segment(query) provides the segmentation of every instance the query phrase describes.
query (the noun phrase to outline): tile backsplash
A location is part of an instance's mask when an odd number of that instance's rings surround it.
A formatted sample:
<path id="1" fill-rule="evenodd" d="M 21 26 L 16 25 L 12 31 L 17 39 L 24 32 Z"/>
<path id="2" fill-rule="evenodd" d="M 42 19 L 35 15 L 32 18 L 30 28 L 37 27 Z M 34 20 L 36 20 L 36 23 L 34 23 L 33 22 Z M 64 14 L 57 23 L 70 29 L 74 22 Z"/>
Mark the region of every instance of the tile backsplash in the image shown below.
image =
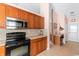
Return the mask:
<path id="1" fill-rule="evenodd" d="M 41 34 L 41 32 L 42 30 L 42 34 L 45 35 L 46 35 L 46 30 L 44 29 L 29 29 L 17 30 L 10 30 L 0 29 L 0 44 L 5 44 L 6 40 L 6 33 L 15 32 L 26 32 L 26 37 L 37 36 Z"/>
<path id="2" fill-rule="evenodd" d="M 0 45 L 3 44 L 5 44 L 6 40 L 6 30 L 4 29 L 0 29 Z"/>
<path id="3" fill-rule="evenodd" d="M 12 32 L 26 32 L 26 37 L 35 36 L 40 35 L 41 31 L 42 31 L 44 35 L 45 30 L 43 29 L 24 29 L 22 30 L 7 30 L 7 33 Z"/>

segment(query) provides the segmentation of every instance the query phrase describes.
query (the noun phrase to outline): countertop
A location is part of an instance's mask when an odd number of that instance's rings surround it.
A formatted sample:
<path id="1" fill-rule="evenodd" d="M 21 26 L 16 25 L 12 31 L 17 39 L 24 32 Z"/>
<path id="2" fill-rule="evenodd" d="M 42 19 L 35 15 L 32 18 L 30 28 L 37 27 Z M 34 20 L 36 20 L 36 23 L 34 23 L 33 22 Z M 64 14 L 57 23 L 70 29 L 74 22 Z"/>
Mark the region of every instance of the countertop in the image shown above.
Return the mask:
<path id="1" fill-rule="evenodd" d="M 5 46 L 5 44 L 1 43 L 0 42 L 0 47 L 3 46 Z"/>
<path id="2" fill-rule="evenodd" d="M 36 36 L 32 36 L 28 37 L 30 40 L 37 39 L 37 38 L 48 37 L 45 35 L 40 35 Z"/>

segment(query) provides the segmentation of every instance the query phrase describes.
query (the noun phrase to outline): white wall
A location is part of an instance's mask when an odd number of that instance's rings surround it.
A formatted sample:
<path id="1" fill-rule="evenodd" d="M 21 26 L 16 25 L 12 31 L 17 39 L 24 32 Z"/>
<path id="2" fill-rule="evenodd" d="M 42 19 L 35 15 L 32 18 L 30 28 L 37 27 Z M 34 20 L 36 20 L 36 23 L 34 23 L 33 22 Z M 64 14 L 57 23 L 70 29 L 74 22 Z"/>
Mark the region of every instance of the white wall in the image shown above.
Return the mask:
<path id="1" fill-rule="evenodd" d="M 58 36 L 60 37 L 63 33 L 64 35 L 63 43 L 64 42 L 65 43 L 65 16 L 63 11 L 60 10 L 62 10 L 60 6 L 63 6 L 60 4 L 52 4 L 53 10 L 53 35 Z M 57 28 L 55 30 L 54 23 L 58 24 L 57 25 Z M 60 31 L 60 29 L 59 31 L 60 25 L 64 30 Z"/>
<path id="2" fill-rule="evenodd" d="M 46 31 L 47 39 L 47 44 L 48 42 L 47 46 L 47 49 L 49 49 L 50 45 L 49 46 L 50 38 L 50 29 L 49 18 L 50 20 L 49 15 L 49 4 L 47 3 L 41 3 L 40 6 L 40 14 L 44 16 L 45 20 L 45 28 L 44 28 Z"/>
<path id="3" fill-rule="evenodd" d="M 57 23 L 57 29 L 54 28 L 54 32 L 53 30 L 54 34 L 55 35 L 59 36 L 60 35 L 59 32 L 59 26 L 63 27 L 64 29 L 64 22 L 65 24 L 64 19 L 64 14 L 65 13 L 61 12 L 60 4 L 59 3 L 57 4 L 52 4 L 53 10 L 53 23 Z M 55 33 L 56 32 L 58 33 Z"/>
<path id="4" fill-rule="evenodd" d="M 52 4 L 49 4 L 49 21 L 50 25 L 49 23 L 50 27 L 50 33 L 53 34 L 53 9 Z"/>

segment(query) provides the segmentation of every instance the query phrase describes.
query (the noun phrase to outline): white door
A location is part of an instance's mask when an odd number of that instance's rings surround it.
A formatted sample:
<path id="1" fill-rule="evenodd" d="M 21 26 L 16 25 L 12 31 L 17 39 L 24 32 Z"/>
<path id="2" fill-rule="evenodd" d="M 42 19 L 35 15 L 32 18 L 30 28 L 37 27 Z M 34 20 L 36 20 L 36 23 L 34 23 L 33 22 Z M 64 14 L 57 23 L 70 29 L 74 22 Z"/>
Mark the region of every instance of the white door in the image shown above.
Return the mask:
<path id="1" fill-rule="evenodd" d="M 77 42 L 79 42 L 79 23 L 78 26 L 78 36 L 77 34 L 78 37 Z"/>
<path id="2" fill-rule="evenodd" d="M 68 40 L 73 41 L 78 41 L 78 36 L 79 38 L 78 33 L 78 24 L 68 24 Z"/>

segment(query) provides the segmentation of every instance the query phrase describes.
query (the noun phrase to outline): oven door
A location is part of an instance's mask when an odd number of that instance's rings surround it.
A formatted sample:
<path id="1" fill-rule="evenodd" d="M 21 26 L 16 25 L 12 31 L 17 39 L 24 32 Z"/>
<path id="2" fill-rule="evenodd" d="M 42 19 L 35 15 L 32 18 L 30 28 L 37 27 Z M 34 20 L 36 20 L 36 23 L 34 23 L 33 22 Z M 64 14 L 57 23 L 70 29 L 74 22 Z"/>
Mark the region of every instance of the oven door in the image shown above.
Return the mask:
<path id="1" fill-rule="evenodd" d="M 12 50 L 11 51 L 10 55 L 13 56 L 19 56 L 28 55 L 28 46 L 22 46 L 17 48 L 16 48 Z"/>
<path id="2" fill-rule="evenodd" d="M 9 56 L 29 56 L 30 54 L 30 41 L 25 41 L 25 43 L 24 44 L 12 46 L 6 47 L 6 55 Z"/>

